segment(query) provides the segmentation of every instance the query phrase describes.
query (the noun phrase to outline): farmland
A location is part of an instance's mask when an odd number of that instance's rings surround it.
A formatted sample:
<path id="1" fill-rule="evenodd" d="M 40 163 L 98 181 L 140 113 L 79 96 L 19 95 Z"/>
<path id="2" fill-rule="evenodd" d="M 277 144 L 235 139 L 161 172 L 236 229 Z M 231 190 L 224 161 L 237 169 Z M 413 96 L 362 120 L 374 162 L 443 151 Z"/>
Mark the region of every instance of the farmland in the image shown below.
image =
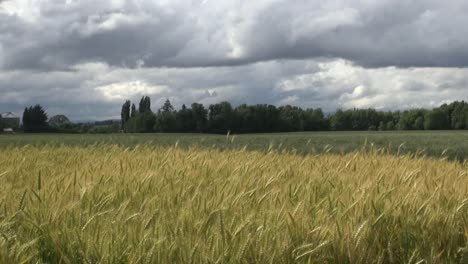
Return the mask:
<path id="1" fill-rule="evenodd" d="M 303 154 L 318 154 L 327 152 L 340 154 L 353 152 L 365 146 L 373 145 L 377 148 L 386 148 L 391 154 L 404 153 L 417 153 L 440 158 L 442 154 L 451 159 L 462 160 L 468 158 L 468 131 L 392 131 L 390 132 L 314 132 L 292 133 L 253 134 L 227 136 L 223 135 L 197 134 L 78 134 L 32 134 L 0 135 L 0 148 L 8 146 L 41 145 L 53 145 L 82 146 L 91 145 L 96 143 L 115 144 L 126 147 L 132 147 L 138 145 L 173 146 L 177 143 L 180 147 L 196 146 L 223 149 L 240 149 L 245 147 L 249 150 L 265 151 L 272 148 L 277 150 L 296 151 Z"/>
<path id="2" fill-rule="evenodd" d="M 446 158 L 460 159 L 465 157 L 467 134 L 462 132 L 446 132 L 426 133 L 416 132 L 394 133 L 345 132 L 341 133 L 311 133 L 240 135 L 236 136 L 157 134 L 135 135 L 6 135 L 0 137 L 0 263 L 313 263 L 466 263 L 468 256 L 468 164 Z M 395 146 L 390 152 L 380 147 Z M 424 148 L 428 157 L 421 154 Z"/>
<path id="3" fill-rule="evenodd" d="M 362 151 L 345 155 L 325 154 L 319 156 L 240 150 L 221 151 L 213 149 L 143 146 L 133 148 L 105 145 L 84 146 L 27 146 L 10 148 L 0 153 L 0 261 L 4 263 L 34 262 L 51 263 L 240 263 L 289 263 L 296 262 L 331 263 L 414 263 L 425 260 L 429 263 L 461 263 L 467 258 L 468 168 L 465 164 L 438 159 L 425 159 L 406 156 L 389 156 L 377 150 Z"/>

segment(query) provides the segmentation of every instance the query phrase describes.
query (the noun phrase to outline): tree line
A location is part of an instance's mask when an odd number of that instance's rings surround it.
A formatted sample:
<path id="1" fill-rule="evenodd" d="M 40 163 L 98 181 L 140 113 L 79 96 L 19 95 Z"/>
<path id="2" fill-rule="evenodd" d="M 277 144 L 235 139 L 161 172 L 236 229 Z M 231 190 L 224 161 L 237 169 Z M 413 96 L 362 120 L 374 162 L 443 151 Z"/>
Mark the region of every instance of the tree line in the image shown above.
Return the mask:
<path id="1" fill-rule="evenodd" d="M 41 105 L 37 104 L 36 105 L 27 107 L 24 110 L 22 118 L 22 122 L 20 128 L 24 133 L 116 133 L 120 132 L 120 120 L 109 120 L 90 122 L 72 123 L 65 115 L 56 115 L 49 118 L 45 109 Z M 0 134 L 4 127 L 8 127 L 0 115 Z"/>
<path id="2" fill-rule="evenodd" d="M 72 123 L 64 115 L 58 115 L 49 119 L 43 107 L 39 105 L 31 106 L 24 109 L 22 120 L 22 128 L 24 132 L 89 133 L 115 133 L 119 132 L 136 133 L 165 132 L 194 133 L 256 133 L 310 131 L 394 130 L 439 130 L 468 129 L 468 103 L 463 101 L 457 101 L 431 109 L 414 109 L 402 111 L 379 111 L 375 109 L 351 109 L 345 110 L 339 109 L 335 113 L 326 115 L 320 108 L 309 108 L 305 109 L 295 106 L 287 105 L 277 107 L 273 105 L 264 104 L 250 105 L 244 104 L 234 107 L 226 101 L 210 105 L 206 107 L 199 103 L 193 103 L 189 106 L 184 105 L 179 109 L 175 109 L 169 100 L 165 101 L 163 105 L 154 112 L 151 108 L 151 99 L 147 96 L 143 96 L 138 104 L 138 108 L 129 100 L 125 101 L 121 110 L 121 117 L 119 121 L 111 120 L 83 123 Z M 0 130 L 2 126 L 3 121 L 0 117 Z"/>
<path id="3" fill-rule="evenodd" d="M 373 109 L 361 109 L 337 110 L 334 114 L 327 115 L 319 108 L 309 108 L 305 109 L 295 106 L 287 105 L 278 107 L 265 104 L 250 105 L 244 104 L 234 107 L 230 103 L 225 101 L 216 104 L 212 104 L 207 107 L 199 103 L 193 103 L 188 107 L 184 104 L 180 109 L 176 110 L 168 99 L 155 113 L 151 108 L 151 99 L 147 96 L 143 96 L 138 104 L 138 108 L 128 100 L 122 105 L 121 116 L 121 130 L 130 133 L 170 132 L 189 133 L 259 133 L 305 131 L 373 130 L 435 130 L 468 129 L 468 102 L 458 101 L 432 109 L 415 109 L 403 111 L 380 111 Z"/>

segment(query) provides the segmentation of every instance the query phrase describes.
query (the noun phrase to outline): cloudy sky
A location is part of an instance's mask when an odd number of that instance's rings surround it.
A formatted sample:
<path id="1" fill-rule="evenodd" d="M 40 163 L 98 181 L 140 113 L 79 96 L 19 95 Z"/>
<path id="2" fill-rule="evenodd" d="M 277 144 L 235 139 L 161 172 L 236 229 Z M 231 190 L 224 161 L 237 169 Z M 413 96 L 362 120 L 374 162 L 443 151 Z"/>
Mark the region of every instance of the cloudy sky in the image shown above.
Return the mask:
<path id="1" fill-rule="evenodd" d="M 64 114 L 75 120 L 119 118 L 121 106 L 125 99 L 137 100 L 143 95 L 150 95 L 155 111 L 167 97 L 177 106 L 198 102 L 206 104 L 227 100 L 235 104 L 248 103 L 290 104 L 333 111 L 337 108 L 366 107 L 381 109 L 403 109 L 417 107 L 433 107 L 445 102 L 468 99 L 468 0 L 326 0 L 126 0 L 0 0 L 0 112 L 9 111 L 20 113 L 25 106 L 38 103 L 45 106 L 50 115 Z"/>

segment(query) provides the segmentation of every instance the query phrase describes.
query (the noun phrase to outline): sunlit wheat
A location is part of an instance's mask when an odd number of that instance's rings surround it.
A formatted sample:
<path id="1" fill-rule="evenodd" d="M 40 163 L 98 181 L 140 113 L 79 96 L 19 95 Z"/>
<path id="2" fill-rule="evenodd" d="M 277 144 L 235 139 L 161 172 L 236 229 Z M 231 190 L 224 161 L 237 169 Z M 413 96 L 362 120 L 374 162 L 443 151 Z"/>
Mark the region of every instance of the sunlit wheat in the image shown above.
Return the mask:
<path id="1" fill-rule="evenodd" d="M 139 146 L 132 148 L 96 144 L 84 147 L 56 146 L 32 146 L 3 148 L 0 153 L 0 262 L 5 263 L 281 263 L 464 263 L 468 260 L 468 165 L 444 160 L 385 155 L 382 150 L 365 150 L 345 155 L 327 154 L 304 156 L 275 151 L 257 152 L 242 150 L 215 150 L 196 148 L 187 149 Z"/>

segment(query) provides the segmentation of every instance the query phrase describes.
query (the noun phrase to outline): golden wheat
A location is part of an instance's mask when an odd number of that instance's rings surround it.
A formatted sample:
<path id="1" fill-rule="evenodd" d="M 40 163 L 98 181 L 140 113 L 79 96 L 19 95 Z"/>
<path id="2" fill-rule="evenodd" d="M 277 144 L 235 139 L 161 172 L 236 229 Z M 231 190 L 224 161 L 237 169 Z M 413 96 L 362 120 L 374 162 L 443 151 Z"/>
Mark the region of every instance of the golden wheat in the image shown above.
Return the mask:
<path id="1" fill-rule="evenodd" d="M 148 147 L 125 148 L 98 144 L 85 147 L 30 146 L 2 149 L 0 153 L 0 261 L 4 263 L 243 263 L 423 263 L 462 263 L 468 260 L 468 165 L 442 160 L 386 155 L 381 151 L 362 151 L 345 155 L 300 156 L 291 153 L 265 152 L 251 152 L 243 150 L 222 151 L 196 148 L 189 149 Z"/>

